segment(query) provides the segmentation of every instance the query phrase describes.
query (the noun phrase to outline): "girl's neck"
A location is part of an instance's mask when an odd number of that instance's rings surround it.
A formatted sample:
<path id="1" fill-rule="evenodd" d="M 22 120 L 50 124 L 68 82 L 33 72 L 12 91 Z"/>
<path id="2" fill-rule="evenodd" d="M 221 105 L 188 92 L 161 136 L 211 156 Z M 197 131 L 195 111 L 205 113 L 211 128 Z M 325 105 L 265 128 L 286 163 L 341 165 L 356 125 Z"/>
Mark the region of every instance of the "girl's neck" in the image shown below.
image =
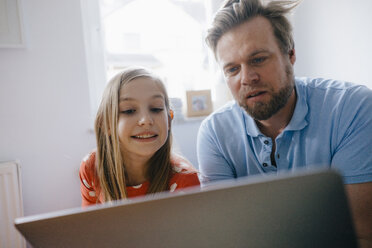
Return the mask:
<path id="1" fill-rule="evenodd" d="M 149 160 L 149 158 L 139 157 L 141 156 L 134 156 L 127 155 L 123 156 L 124 160 L 126 176 L 126 186 L 132 186 L 141 184 L 148 180 L 146 171 L 146 167 L 147 163 Z"/>

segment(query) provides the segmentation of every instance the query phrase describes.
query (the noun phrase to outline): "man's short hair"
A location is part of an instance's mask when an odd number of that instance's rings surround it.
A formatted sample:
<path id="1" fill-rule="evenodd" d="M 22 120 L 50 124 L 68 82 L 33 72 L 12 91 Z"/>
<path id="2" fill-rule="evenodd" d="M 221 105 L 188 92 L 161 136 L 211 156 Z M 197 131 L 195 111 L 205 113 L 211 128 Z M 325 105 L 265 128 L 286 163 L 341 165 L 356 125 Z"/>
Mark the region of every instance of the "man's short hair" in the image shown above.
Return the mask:
<path id="1" fill-rule="evenodd" d="M 219 39 L 227 32 L 245 22 L 250 20 L 255 17 L 261 16 L 269 20 L 272 26 L 274 35 L 276 37 L 279 47 L 284 54 L 288 53 L 294 48 L 294 44 L 292 32 L 292 27 L 286 16 L 293 8 L 297 6 L 299 2 L 298 0 L 288 1 L 271 1 L 265 5 L 261 0 L 226 0 L 222 6 L 217 12 L 215 16 L 211 27 L 208 31 L 206 39 L 206 42 L 216 56 L 216 49 Z"/>

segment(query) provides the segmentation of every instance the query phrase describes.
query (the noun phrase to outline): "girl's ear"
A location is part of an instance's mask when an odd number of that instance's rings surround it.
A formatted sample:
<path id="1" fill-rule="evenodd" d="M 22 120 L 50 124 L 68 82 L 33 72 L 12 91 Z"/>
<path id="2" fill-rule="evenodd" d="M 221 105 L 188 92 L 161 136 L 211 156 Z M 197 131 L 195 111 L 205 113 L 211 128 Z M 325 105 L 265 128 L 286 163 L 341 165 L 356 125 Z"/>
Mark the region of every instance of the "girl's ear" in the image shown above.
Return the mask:
<path id="1" fill-rule="evenodd" d="M 171 108 L 169 111 L 169 117 L 171 118 L 168 118 L 168 129 L 169 127 L 168 131 L 169 133 L 171 125 L 171 124 L 174 117 L 174 112 Z"/>
<path id="2" fill-rule="evenodd" d="M 171 120 L 173 120 L 174 116 L 174 112 L 171 108 L 169 111 L 169 112 Z"/>

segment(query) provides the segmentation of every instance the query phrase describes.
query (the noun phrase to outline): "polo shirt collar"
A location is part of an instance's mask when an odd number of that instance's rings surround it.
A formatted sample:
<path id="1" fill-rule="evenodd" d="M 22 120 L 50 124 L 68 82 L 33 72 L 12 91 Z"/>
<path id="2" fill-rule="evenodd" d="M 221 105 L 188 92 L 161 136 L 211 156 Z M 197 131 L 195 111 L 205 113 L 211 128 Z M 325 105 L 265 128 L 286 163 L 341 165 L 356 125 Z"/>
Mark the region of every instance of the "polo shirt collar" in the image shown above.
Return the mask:
<path id="1" fill-rule="evenodd" d="M 254 137 L 258 137 L 259 135 L 263 135 L 257 126 L 257 125 L 253 118 L 248 114 L 247 113 L 242 107 L 240 107 L 242 112 L 245 124 L 247 134 L 250 136 Z"/>
<path id="2" fill-rule="evenodd" d="M 283 131 L 292 131 L 301 130 L 308 125 L 306 118 L 308 111 L 308 105 L 306 99 L 305 85 L 302 81 L 296 78 L 295 81 L 295 88 L 297 96 L 296 104 L 295 108 L 294 113 L 291 120 L 287 126 Z M 243 108 L 240 107 L 244 120 L 246 128 L 247 135 L 254 137 L 258 137 L 259 135 L 263 136 L 256 123 L 252 117 L 248 114 L 246 112 Z"/>
<path id="3" fill-rule="evenodd" d="M 290 130 L 292 131 L 301 130 L 308 125 L 307 119 L 306 117 L 308 114 L 308 107 L 306 95 L 306 89 L 304 83 L 300 80 L 296 78 L 295 81 L 295 88 L 297 96 L 296 104 L 294 112 L 291 120 L 287 126 L 284 131 Z"/>

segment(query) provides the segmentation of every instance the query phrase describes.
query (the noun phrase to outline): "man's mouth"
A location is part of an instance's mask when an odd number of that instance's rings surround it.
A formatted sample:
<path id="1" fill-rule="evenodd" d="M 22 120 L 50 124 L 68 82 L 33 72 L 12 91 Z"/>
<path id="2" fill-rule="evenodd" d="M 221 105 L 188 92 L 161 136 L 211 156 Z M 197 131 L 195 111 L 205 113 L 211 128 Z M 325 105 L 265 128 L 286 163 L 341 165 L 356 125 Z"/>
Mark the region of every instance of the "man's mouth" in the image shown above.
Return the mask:
<path id="1" fill-rule="evenodd" d="M 248 99 L 254 97 L 256 97 L 265 93 L 267 92 L 264 91 L 255 91 L 257 92 L 253 92 L 247 95 L 247 97 Z"/>

